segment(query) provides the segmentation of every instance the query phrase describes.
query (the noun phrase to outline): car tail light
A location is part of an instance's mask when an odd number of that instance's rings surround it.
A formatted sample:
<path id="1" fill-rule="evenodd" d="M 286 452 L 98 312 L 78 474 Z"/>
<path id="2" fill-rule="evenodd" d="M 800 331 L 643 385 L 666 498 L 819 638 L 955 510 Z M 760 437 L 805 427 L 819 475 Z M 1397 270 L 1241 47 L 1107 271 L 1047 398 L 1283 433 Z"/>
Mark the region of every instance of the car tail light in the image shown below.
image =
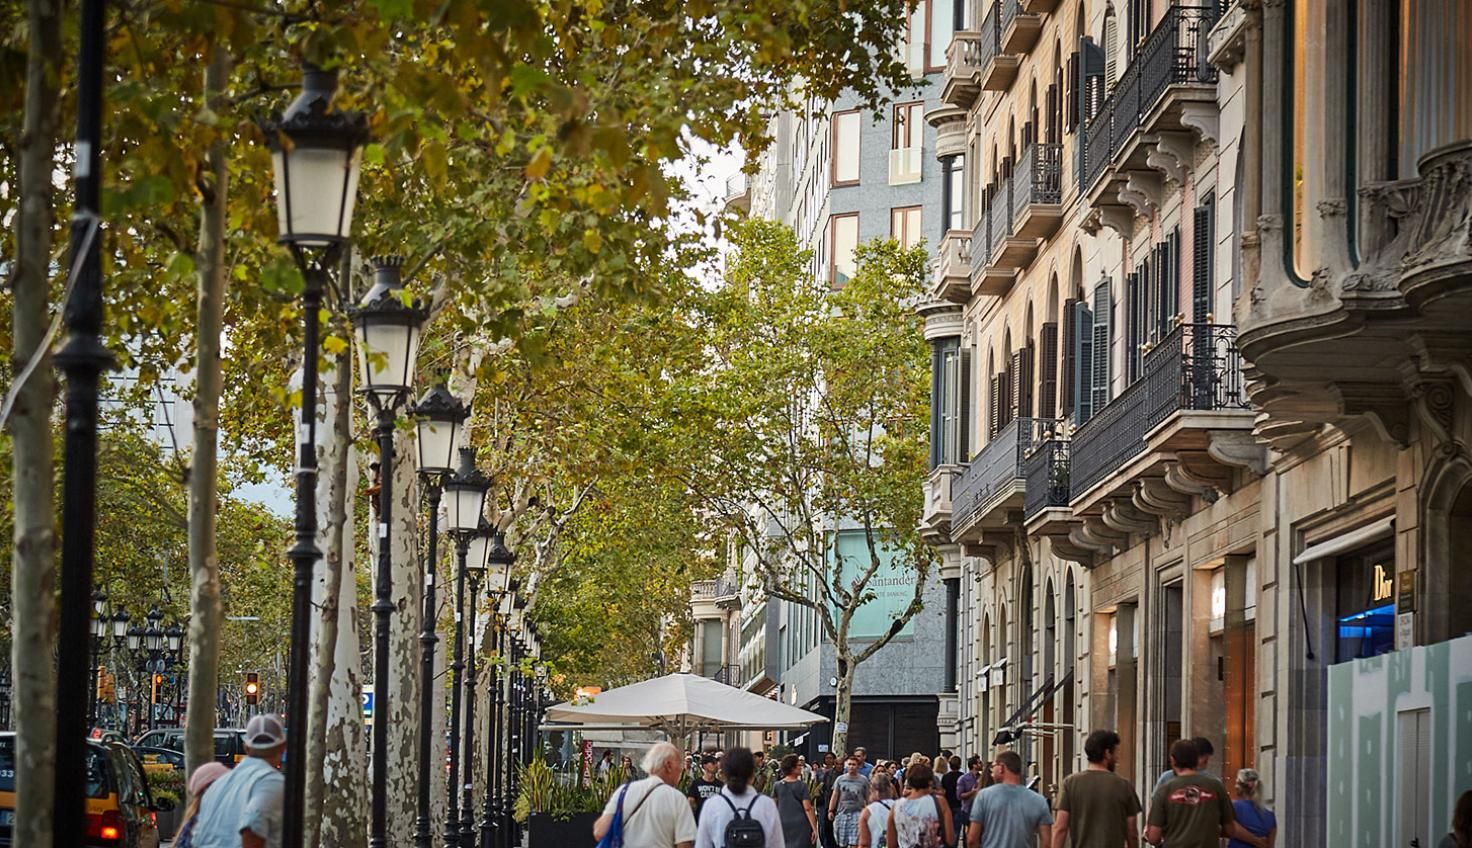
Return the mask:
<path id="1" fill-rule="evenodd" d="M 87 815 L 87 838 L 106 841 L 118 841 L 122 838 L 123 828 L 122 818 L 117 810 L 108 810 L 99 815 L 91 814 Z"/>

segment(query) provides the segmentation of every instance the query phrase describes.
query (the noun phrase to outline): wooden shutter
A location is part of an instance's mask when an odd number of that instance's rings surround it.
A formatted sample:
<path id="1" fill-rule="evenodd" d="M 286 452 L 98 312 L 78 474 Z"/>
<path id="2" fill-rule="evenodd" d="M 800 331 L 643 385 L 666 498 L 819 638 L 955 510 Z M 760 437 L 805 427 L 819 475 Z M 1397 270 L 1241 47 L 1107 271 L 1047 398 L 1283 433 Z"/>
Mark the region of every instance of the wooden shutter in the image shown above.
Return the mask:
<path id="1" fill-rule="evenodd" d="M 1180 255 L 1181 235 L 1179 225 L 1172 229 L 1167 239 L 1166 256 L 1167 274 L 1168 282 L 1166 291 L 1167 299 L 1167 318 L 1169 329 L 1175 329 L 1175 317 L 1181 312 L 1180 299 L 1181 265 Z"/>
<path id="2" fill-rule="evenodd" d="M 1046 143 L 1057 143 L 1060 139 L 1061 128 L 1057 113 L 1059 93 L 1057 84 L 1052 84 L 1047 89 L 1045 99 L 1047 120 L 1045 137 Z"/>
<path id="3" fill-rule="evenodd" d="M 1039 359 L 1037 366 L 1040 372 L 1038 405 L 1036 414 L 1038 418 L 1054 419 L 1057 415 L 1058 351 L 1058 325 L 1054 322 L 1048 322 L 1042 326 L 1039 338 Z"/>
<path id="4" fill-rule="evenodd" d="M 1133 382 L 1139 375 L 1139 348 L 1146 323 L 1144 299 L 1141 295 L 1141 279 L 1148 267 L 1147 262 L 1136 266 L 1136 270 L 1125 277 L 1125 301 L 1123 313 L 1125 324 L 1125 345 L 1126 383 Z"/>
<path id="5" fill-rule="evenodd" d="M 1012 396 L 1014 388 L 1014 375 L 1005 370 L 999 376 L 999 430 L 1005 427 L 1012 419 L 1011 413 L 1012 407 Z"/>
<path id="6" fill-rule="evenodd" d="M 988 438 L 994 438 L 1001 427 L 1002 417 L 1000 412 L 1001 404 L 1001 386 L 1002 374 L 996 374 L 991 377 L 988 410 Z"/>
<path id="7" fill-rule="evenodd" d="M 1111 332 L 1113 324 L 1112 317 L 1112 297 L 1110 289 L 1110 283 L 1107 279 L 1094 289 L 1093 322 L 1093 345 L 1091 385 L 1093 410 L 1096 415 L 1109 402 L 1112 379 Z"/>
<path id="8" fill-rule="evenodd" d="M 1075 364 L 1073 385 L 1075 423 L 1081 425 L 1092 417 L 1093 407 L 1093 315 L 1088 303 L 1084 301 L 1073 301 L 1074 307 L 1072 318 L 1074 325 L 1073 332 L 1074 356 Z"/>
<path id="9" fill-rule="evenodd" d="M 1112 90 L 1118 78 L 1117 70 L 1118 62 L 1118 28 L 1117 17 L 1111 8 L 1105 13 L 1103 29 L 1104 73 L 1105 86 L 1107 90 Z"/>
<path id="10" fill-rule="evenodd" d="M 1211 309 L 1214 255 L 1214 223 L 1215 201 L 1214 194 L 1208 194 L 1201 205 L 1196 208 L 1194 217 L 1193 250 L 1192 308 L 1191 319 L 1195 323 L 1207 323 Z"/>
<path id="11" fill-rule="evenodd" d="M 1009 420 L 1033 417 L 1033 401 L 1033 348 L 1030 344 L 1014 352 L 1010 371 L 1011 383 L 1011 414 Z"/>
<path id="12" fill-rule="evenodd" d="M 1077 323 L 1076 314 L 1080 301 L 1071 298 L 1065 301 L 1062 316 L 1062 372 L 1061 377 L 1062 417 L 1071 417 L 1074 411 L 1076 394 L 1075 377 L 1077 370 L 1077 358 L 1078 354 L 1076 328 Z"/>
<path id="13" fill-rule="evenodd" d="M 958 462 L 969 461 L 970 433 L 973 422 L 971 403 L 972 351 L 968 348 L 962 348 L 960 354 L 960 402 L 958 410 L 959 422 L 959 435 L 957 457 Z"/>
<path id="14" fill-rule="evenodd" d="M 1064 98 L 1066 104 L 1065 109 L 1065 131 L 1072 134 L 1080 122 L 1081 91 L 1080 69 L 1079 65 L 1080 53 L 1076 50 L 1070 56 L 1067 61 Z"/>

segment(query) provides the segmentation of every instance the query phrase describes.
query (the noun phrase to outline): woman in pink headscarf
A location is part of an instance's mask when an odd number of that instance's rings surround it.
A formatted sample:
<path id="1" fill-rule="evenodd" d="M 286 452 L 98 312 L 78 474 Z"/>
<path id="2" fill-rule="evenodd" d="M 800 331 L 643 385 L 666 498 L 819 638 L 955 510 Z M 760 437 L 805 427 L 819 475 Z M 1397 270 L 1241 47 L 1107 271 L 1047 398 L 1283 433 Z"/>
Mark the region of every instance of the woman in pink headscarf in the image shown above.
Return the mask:
<path id="1" fill-rule="evenodd" d="M 203 795 L 210 785 L 219 778 L 229 773 L 229 769 L 221 763 L 212 761 L 197 768 L 188 780 L 187 787 L 190 800 L 184 816 L 184 821 L 173 842 L 174 848 L 192 848 L 191 833 L 195 824 Z"/>

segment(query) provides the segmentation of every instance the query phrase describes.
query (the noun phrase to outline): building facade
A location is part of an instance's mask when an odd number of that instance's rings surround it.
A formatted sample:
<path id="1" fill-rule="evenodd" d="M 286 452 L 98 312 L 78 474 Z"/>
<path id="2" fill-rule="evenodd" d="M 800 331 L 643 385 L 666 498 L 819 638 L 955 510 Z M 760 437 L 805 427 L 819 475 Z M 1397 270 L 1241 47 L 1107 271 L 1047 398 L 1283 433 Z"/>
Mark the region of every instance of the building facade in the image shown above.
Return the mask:
<path id="1" fill-rule="evenodd" d="M 934 361 L 931 468 L 923 529 L 942 555 L 955 644 L 956 736 L 966 752 L 1018 747 L 1045 795 L 1082 764 L 1082 737 L 1096 727 L 1118 730 L 1123 740 L 1119 770 L 1147 798 L 1174 739 L 1203 735 L 1214 742 L 1218 775 L 1251 766 L 1263 774 L 1287 844 L 1390 844 L 1408 833 L 1425 843 L 1446 829 L 1455 793 L 1472 787 L 1472 771 L 1421 755 L 1472 737 L 1472 672 L 1455 666 L 1452 640 L 1472 630 L 1472 569 L 1454 563 L 1472 541 L 1472 469 L 1465 447 L 1472 422 L 1472 354 L 1451 327 L 1466 325 L 1472 300 L 1472 10 L 1458 1 L 1317 3 L 1307 0 L 1187 4 L 1147 0 L 985 0 L 967 5 L 947 57 L 940 104 L 928 112 L 942 169 L 962 185 L 942 199 L 943 234 L 925 318 Z M 1400 683 L 1433 695 L 1357 707 L 1348 669 L 1372 676 L 1382 654 L 1428 670 Z M 1346 815 L 1356 840 L 1332 839 L 1329 812 L 1355 789 L 1327 780 L 1337 765 L 1384 790 L 1383 813 Z M 1346 740 L 1327 737 L 1331 716 L 1379 715 Z M 1369 746 L 1385 767 L 1350 763 Z"/>

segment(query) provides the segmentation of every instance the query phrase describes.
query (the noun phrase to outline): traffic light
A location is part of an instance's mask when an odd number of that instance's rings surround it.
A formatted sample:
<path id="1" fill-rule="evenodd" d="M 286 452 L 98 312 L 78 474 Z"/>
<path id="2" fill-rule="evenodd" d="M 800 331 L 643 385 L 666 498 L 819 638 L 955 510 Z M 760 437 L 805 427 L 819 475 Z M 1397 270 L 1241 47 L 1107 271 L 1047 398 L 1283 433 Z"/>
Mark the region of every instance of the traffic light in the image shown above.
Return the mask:
<path id="1" fill-rule="evenodd" d="M 259 700 L 260 690 L 259 673 L 255 672 L 246 672 L 245 677 L 244 690 L 245 700 L 248 705 L 254 706 L 258 704 Z"/>

